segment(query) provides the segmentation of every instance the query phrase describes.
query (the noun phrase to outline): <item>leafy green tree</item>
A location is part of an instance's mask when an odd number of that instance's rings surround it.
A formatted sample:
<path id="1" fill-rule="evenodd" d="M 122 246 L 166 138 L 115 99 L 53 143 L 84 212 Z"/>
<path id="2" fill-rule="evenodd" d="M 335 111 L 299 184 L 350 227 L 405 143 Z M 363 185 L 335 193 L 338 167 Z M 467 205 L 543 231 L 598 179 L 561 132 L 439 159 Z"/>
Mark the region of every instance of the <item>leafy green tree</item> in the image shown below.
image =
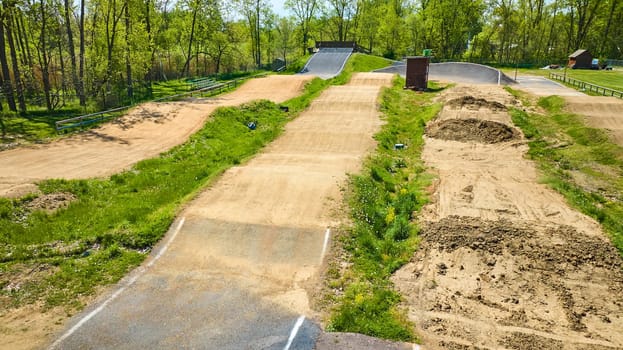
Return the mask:
<path id="1" fill-rule="evenodd" d="M 302 34 L 302 54 L 304 55 L 308 46 L 309 36 L 311 28 L 311 23 L 315 14 L 319 8 L 318 0 L 286 0 L 285 5 L 295 16 L 298 22 L 299 27 Z"/>

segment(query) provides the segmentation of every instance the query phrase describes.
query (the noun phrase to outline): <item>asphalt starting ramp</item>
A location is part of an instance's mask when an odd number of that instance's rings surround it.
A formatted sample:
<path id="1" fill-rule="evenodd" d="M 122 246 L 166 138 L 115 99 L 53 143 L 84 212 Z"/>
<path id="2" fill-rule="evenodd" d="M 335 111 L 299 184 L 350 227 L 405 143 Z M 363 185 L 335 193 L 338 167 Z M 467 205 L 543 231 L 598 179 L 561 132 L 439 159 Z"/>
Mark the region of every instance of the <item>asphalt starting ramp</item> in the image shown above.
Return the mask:
<path id="1" fill-rule="evenodd" d="M 512 79 L 499 70 L 488 66 L 473 63 L 455 62 L 447 62 L 445 63 L 431 63 L 429 67 L 429 80 L 438 80 L 474 84 L 489 84 L 508 85 L 517 83 Z M 406 74 L 406 66 L 405 62 L 398 61 L 389 67 L 378 70 L 376 72 L 399 74 L 404 77 Z"/>
<path id="2" fill-rule="evenodd" d="M 341 72 L 350 56 L 353 52 L 353 48 L 320 48 L 307 62 L 300 74 L 312 75 L 317 76 L 323 79 L 329 79 L 336 76 Z"/>

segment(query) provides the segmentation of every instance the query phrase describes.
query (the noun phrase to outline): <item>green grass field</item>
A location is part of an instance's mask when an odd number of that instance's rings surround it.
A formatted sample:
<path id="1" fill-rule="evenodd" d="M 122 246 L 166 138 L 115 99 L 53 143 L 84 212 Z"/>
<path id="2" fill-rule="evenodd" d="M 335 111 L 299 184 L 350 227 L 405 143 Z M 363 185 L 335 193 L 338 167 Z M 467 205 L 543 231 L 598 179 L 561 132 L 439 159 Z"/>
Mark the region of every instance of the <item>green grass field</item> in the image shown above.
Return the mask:
<path id="1" fill-rule="evenodd" d="M 623 68 L 617 66 L 613 71 L 599 70 L 582 70 L 566 69 L 566 75 L 569 77 L 586 82 L 608 88 L 620 91 L 623 91 Z M 549 77 L 550 73 L 565 75 L 564 69 L 551 70 L 533 69 L 525 69 L 519 68 L 517 75 L 536 75 L 545 77 Z M 515 70 L 510 68 L 502 69 L 504 73 L 513 78 L 515 74 Z"/>

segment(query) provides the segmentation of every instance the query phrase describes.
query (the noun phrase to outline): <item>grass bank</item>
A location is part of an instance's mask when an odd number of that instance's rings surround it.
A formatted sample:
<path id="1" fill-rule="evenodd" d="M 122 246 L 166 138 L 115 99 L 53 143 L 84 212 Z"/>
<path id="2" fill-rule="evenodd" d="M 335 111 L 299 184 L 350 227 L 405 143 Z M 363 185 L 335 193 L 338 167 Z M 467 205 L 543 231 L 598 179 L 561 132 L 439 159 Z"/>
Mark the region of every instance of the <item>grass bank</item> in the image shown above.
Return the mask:
<path id="1" fill-rule="evenodd" d="M 572 206 L 598 221 L 609 235 L 613 243 L 623 255 L 623 148 L 612 142 L 604 130 L 588 127 L 581 116 L 563 112 L 564 100 L 556 95 L 538 99 L 538 105 L 545 110 L 545 114 L 531 113 L 516 109 L 512 110 L 511 114 L 514 124 L 521 128 L 529 141 L 529 157 L 537 163 L 543 175 L 542 181 L 563 195 Z"/>
<path id="2" fill-rule="evenodd" d="M 368 158 L 361 173 L 350 177 L 346 192 L 346 197 L 352 223 L 341 237 L 341 243 L 350 261 L 350 267 L 344 271 L 338 262 L 331 263 L 327 273 L 329 289 L 339 291 L 332 301 L 336 306 L 327 329 L 335 331 L 355 332 L 388 339 L 412 341 L 416 340 L 412 326 L 398 306 L 401 297 L 394 289 L 389 279 L 392 273 L 408 261 L 418 245 L 418 228 L 413 221 L 414 215 L 427 201 L 425 191 L 431 180 L 431 175 L 427 174 L 421 159 L 424 127 L 440 110 L 440 104 L 431 104 L 431 100 L 436 94 L 436 90 L 420 94 L 403 90 L 404 79 L 396 77 L 392 87 L 383 91 L 381 109 L 386 123 L 375 138 L 379 143 L 375 153 Z M 395 149 L 395 144 L 405 144 L 403 149 Z"/>

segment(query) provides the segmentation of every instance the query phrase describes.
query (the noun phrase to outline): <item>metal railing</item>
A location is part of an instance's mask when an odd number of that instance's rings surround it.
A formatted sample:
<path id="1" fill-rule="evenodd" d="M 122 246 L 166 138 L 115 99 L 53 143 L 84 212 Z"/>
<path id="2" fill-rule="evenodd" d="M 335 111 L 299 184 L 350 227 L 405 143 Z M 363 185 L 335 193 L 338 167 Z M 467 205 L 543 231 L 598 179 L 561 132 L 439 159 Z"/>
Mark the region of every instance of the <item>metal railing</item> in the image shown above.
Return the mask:
<path id="1" fill-rule="evenodd" d="M 623 92 L 616 90 L 582 81 L 562 75 L 554 73 L 550 73 L 549 78 L 556 80 L 561 81 L 579 89 L 583 91 L 587 91 L 592 93 L 599 94 L 605 96 L 610 96 L 619 98 L 623 99 Z"/>
<path id="2" fill-rule="evenodd" d="M 117 117 L 121 111 L 137 106 L 135 104 L 107 110 L 66 119 L 55 122 L 57 132 L 74 128 L 82 128 L 89 125 Z M 163 102 L 163 101 L 179 99 L 185 97 L 191 97 L 194 95 L 200 95 L 220 93 L 228 89 L 235 87 L 243 81 L 243 80 L 265 76 L 268 73 L 261 73 L 253 76 L 234 79 L 226 82 L 214 84 L 209 86 L 178 94 L 167 96 L 152 100 L 149 102 Z"/>
<path id="3" fill-rule="evenodd" d="M 607 61 L 606 59 L 607 64 L 611 66 L 616 66 L 623 67 L 623 60 L 608 59 Z"/>

